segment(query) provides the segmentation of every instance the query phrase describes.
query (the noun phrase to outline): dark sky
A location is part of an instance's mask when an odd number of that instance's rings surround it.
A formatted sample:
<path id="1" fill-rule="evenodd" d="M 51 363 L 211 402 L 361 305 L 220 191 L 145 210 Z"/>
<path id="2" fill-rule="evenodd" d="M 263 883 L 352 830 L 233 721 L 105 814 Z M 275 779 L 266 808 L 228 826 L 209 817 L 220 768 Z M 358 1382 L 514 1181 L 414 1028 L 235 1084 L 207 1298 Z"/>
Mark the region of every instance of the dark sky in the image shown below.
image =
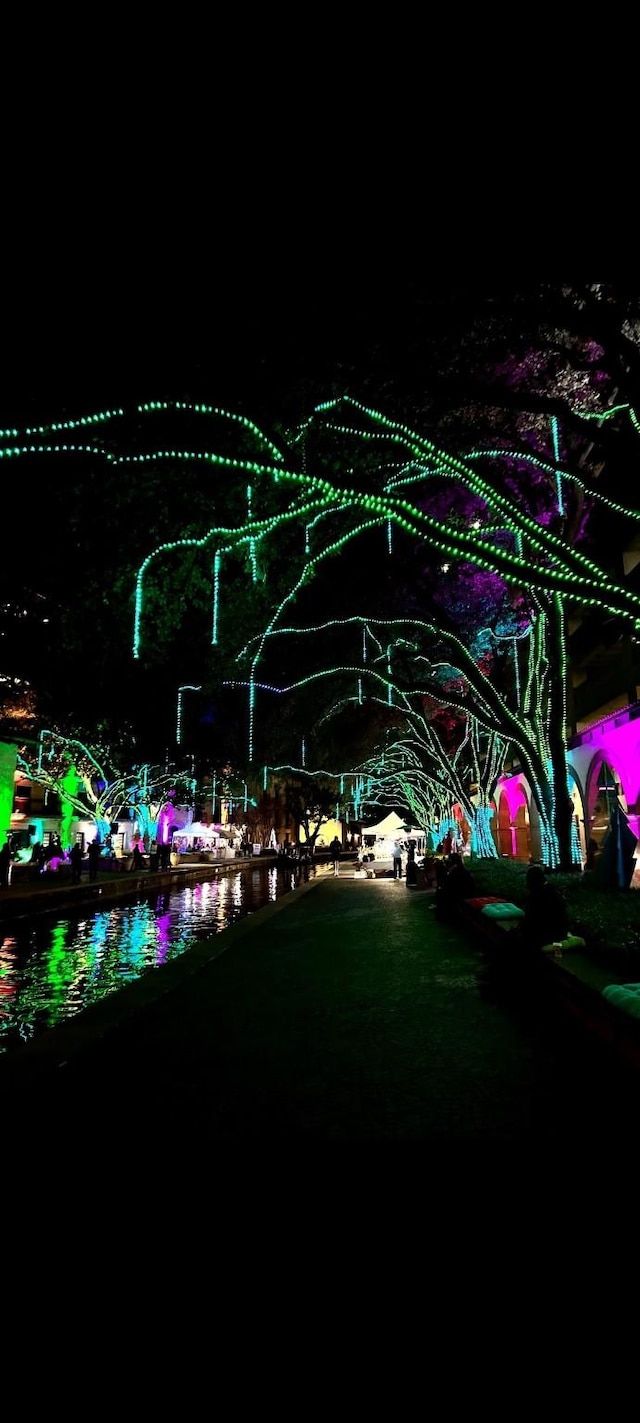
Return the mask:
<path id="1" fill-rule="evenodd" d="M 235 393 L 250 403 L 252 395 L 270 386 L 276 392 L 291 379 L 317 372 L 322 376 L 362 351 L 368 341 L 403 325 L 407 290 L 381 274 L 373 285 L 362 272 L 338 269 L 316 271 L 267 263 L 249 269 L 243 261 L 216 263 L 214 255 L 207 271 L 198 262 L 190 272 L 182 255 L 176 267 L 142 267 L 133 259 L 112 269 L 84 263 L 74 269 L 69 253 L 57 271 L 33 271 L 13 284 L 5 302 L 0 337 L 0 415 L 4 424 L 29 412 L 52 417 L 60 404 L 70 413 L 80 405 L 140 398 L 226 398 Z"/>
<path id="2" fill-rule="evenodd" d="M 478 286 L 471 243 L 458 250 L 435 224 L 412 223 L 400 212 L 398 194 L 369 204 L 354 171 L 348 184 L 338 180 L 337 158 L 328 172 L 291 155 L 288 144 L 270 147 L 267 118 L 248 144 L 217 140 L 201 159 L 195 133 L 188 147 L 160 144 L 156 111 L 144 126 L 144 142 L 118 142 L 123 115 L 111 104 L 104 116 L 106 148 L 92 148 L 86 164 L 75 162 L 72 150 L 55 147 L 56 122 L 53 113 L 39 135 L 37 178 L 32 159 L 22 164 L 20 185 L 10 190 L 3 230 L 3 287 L 0 314 L 0 419 L 4 425 L 25 414 L 54 418 L 56 409 L 151 398 L 243 399 L 249 411 L 254 392 L 279 391 L 292 378 L 319 372 L 322 379 L 363 351 L 370 340 L 402 346 L 402 332 L 415 288 L 426 290 L 437 306 L 461 277 L 455 266 L 461 259 L 468 287 Z M 46 160 L 51 142 L 56 162 Z M 97 137 L 89 125 L 88 145 Z"/>
<path id="3" fill-rule="evenodd" d="M 93 243 L 83 229 L 80 213 L 77 228 L 58 235 L 48 246 L 48 232 L 38 229 L 21 248 L 18 233 L 6 265 L 7 277 L 0 328 L 0 421 L 5 425 L 27 419 L 40 421 L 134 399 L 172 398 L 233 401 L 251 415 L 253 399 L 273 396 L 275 406 L 292 381 L 315 376 L 329 384 L 345 364 L 362 359 L 371 343 L 399 349 L 419 291 L 441 312 L 451 286 L 432 274 L 425 286 L 424 269 L 403 267 L 395 255 L 375 259 L 365 246 L 276 243 L 273 247 L 250 228 L 208 239 L 204 228 L 193 242 L 188 229 L 173 240 L 147 225 L 138 234 L 106 228 Z"/>

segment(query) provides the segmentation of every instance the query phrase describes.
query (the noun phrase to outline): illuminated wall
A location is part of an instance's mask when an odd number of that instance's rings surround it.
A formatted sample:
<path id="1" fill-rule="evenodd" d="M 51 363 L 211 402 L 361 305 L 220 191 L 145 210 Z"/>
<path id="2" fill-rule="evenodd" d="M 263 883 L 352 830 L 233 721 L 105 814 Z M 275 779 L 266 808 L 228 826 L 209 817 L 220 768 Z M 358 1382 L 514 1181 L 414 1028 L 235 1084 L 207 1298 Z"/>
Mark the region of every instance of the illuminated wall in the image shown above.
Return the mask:
<path id="1" fill-rule="evenodd" d="M 634 703 L 594 724 L 570 740 L 568 752 L 569 778 L 569 793 L 573 801 L 581 852 L 584 857 L 603 762 L 611 768 L 620 787 L 620 799 L 628 817 L 629 828 L 640 842 L 640 703 Z M 531 836 L 531 858 L 540 858 L 536 826 L 537 818 L 526 778 L 520 774 L 501 778 L 495 797 L 499 823 L 504 831 L 507 825 L 515 828 L 523 806 L 528 807 Z M 499 852 L 515 854 L 515 848 L 510 852 L 500 844 Z"/>
<path id="2" fill-rule="evenodd" d="M 619 780 L 631 831 L 640 839 L 640 704 L 636 703 L 629 707 L 615 712 L 588 728 L 572 740 L 576 743 L 569 751 L 569 760 L 583 789 L 587 813 L 592 814 L 589 803 L 593 801 L 593 795 L 586 799 L 594 777 L 603 761 L 607 762 Z"/>
<path id="3" fill-rule="evenodd" d="M 14 798 L 14 776 L 16 768 L 17 752 L 17 745 L 5 742 L 0 742 L 0 847 L 4 843 L 9 831 Z"/>

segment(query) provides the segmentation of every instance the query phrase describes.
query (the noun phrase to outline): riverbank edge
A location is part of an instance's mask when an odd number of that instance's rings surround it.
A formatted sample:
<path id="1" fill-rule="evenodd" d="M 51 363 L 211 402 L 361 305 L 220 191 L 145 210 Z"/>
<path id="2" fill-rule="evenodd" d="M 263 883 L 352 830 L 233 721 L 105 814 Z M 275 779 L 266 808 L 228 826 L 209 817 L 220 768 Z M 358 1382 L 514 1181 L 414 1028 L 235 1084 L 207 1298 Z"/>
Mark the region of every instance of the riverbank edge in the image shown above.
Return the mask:
<path id="1" fill-rule="evenodd" d="M 0 1057 L 0 1085 L 25 1084 L 33 1078 L 64 1067 L 69 1059 L 89 1049 L 98 1040 L 117 1031 L 139 1011 L 163 998 L 187 978 L 194 976 L 248 934 L 286 907 L 294 897 L 298 898 L 320 882 L 313 877 L 283 895 L 275 902 L 264 906 L 220 932 L 199 940 L 170 962 L 151 968 L 139 978 L 84 1009 L 74 1017 L 64 1021 L 16 1049 Z M 171 882 L 171 890 L 178 889 L 186 874 L 192 880 L 191 871 L 177 870 Z M 196 873 L 198 881 L 215 877 L 212 873 Z M 234 866 L 222 863 L 216 868 L 230 871 Z M 162 874 L 165 888 L 168 875 Z M 201 868 L 213 870 L 214 866 Z"/>
<path id="2" fill-rule="evenodd" d="M 121 871 L 100 871 L 96 881 L 83 880 L 75 885 L 67 877 L 61 884 L 49 885 L 40 880 L 26 885 L 13 885 L 0 889 L 0 926 L 17 918 L 29 918 L 35 914 L 55 912 L 68 908 L 100 907 L 100 901 L 108 900 L 135 899 L 140 895 L 160 889 L 176 889 L 186 883 L 197 883 L 218 877 L 221 872 L 233 872 L 249 866 L 262 866 L 276 863 L 276 855 L 266 854 L 260 857 L 240 856 L 232 860 L 222 859 L 208 863 L 137 873 Z"/>

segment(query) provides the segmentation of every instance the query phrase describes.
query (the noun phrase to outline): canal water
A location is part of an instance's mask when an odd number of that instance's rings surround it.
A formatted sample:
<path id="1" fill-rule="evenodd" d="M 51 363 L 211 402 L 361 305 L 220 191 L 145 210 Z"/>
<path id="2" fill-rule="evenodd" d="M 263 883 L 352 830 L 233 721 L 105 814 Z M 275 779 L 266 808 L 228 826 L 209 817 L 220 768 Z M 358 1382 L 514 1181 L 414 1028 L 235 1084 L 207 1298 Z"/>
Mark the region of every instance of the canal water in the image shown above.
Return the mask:
<path id="1" fill-rule="evenodd" d="M 102 909 L 66 910 L 59 915 L 41 914 L 19 923 L 0 925 L 0 1054 L 7 1054 L 134 981 L 182 955 L 198 941 L 219 934 L 242 919 L 287 894 L 296 887 L 296 872 L 273 865 L 251 865 L 223 871 L 214 879 L 193 883 L 176 890 L 150 893 L 137 901 L 106 906 Z"/>

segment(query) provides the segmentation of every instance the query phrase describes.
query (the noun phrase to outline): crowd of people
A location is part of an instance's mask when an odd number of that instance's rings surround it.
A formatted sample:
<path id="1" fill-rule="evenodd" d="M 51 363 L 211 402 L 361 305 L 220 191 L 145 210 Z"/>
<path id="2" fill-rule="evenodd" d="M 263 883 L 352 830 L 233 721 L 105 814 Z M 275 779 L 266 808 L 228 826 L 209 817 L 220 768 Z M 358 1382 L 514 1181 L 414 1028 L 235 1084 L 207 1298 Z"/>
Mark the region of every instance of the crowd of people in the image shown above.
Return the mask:
<path id="1" fill-rule="evenodd" d="M 44 873 L 57 873 L 61 867 L 69 866 L 71 870 L 71 883 L 80 884 L 85 869 L 90 882 L 96 880 L 103 856 L 107 865 L 111 864 L 112 847 L 109 840 L 103 841 L 97 837 L 84 847 L 79 839 L 65 851 L 58 834 L 53 834 L 44 846 L 37 840 L 20 855 L 15 836 L 8 836 L 0 850 L 0 887 L 11 885 L 13 867 L 16 862 L 23 861 L 28 871 L 28 878 L 34 882 Z M 165 870 L 170 867 L 171 843 L 152 844 L 148 857 L 143 843 L 139 841 L 134 844 L 131 854 L 120 856 L 123 868 L 140 871 L 148 865 L 149 870 Z"/>

